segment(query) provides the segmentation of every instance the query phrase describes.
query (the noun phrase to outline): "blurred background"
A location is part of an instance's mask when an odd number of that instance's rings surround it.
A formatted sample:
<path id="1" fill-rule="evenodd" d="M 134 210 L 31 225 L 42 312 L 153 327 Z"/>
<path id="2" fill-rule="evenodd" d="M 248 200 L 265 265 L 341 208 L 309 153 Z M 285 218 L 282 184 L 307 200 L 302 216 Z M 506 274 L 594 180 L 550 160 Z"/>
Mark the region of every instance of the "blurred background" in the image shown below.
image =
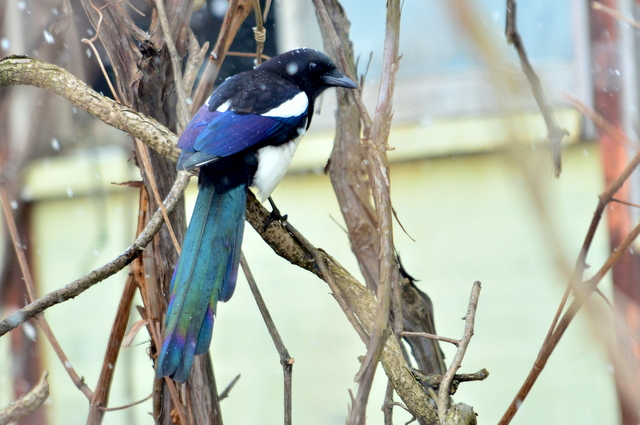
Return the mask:
<path id="1" fill-rule="evenodd" d="M 392 197 L 398 216 L 408 235 L 396 226 L 395 241 L 404 266 L 433 301 L 438 334 L 460 339 L 472 282 L 483 282 L 474 336 L 460 372 L 473 373 L 484 367 L 491 373 L 486 381 L 463 384 L 454 398 L 473 406 L 481 423 L 496 423 L 528 374 L 562 296 L 568 278 L 566 264 L 574 264 L 606 180 L 603 151 L 594 127 L 577 109 L 572 99 L 617 119 L 615 126 L 637 140 L 637 32 L 624 22 L 599 20 L 587 2 L 575 0 L 543 0 L 519 3 L 517 26 L 560 126 L 570 133 L 563 141 L 563 173 L 554 179 L 545 123 L 530 92 L 521 91 L 505 100 L 482 53 L 460 26 L 452 7 L 438 0 L 406 0 L 403 6 L 400 70 L 396 87 L 394 124 L 390 138 Z M 0 163 L 15 215 L 27 233 L 22 235 L 41 296 L 63 286 L 117 256 L 134 241 L 138 207 L 138 190 L 113 184 L 141 178 L 132 160 L 131 138 L 48 93 L 28 86 L 0 89 Z M 242 247 L 295 365 L 293 369 L 293 423 L 343 424 L 361 355 L 367 351 L 321 280 L 279 258 L 248 225 Z M 612 361 L 593 324 L 612 321 L 610 310 L 602 308 L 603 316 L 587 318 L 584 312 L 573 323 L 512 423 L 612 424 L 621 422 Z M 234 424 L 278 423 L 282 421 L 282 372 L 278 356 L 242 275 L 232 301 L 219 306 L 211 351 L 219 391 L 240 373 L 241 379 L 221 405 L 225 422 Z M 312 243 L 326 250 L 356 276 L 360 276 L 328 177 L 323 171 L 332 148 L 335 95 L 330 91 L 323 96 L 311 129 L 300 146 L 289 174 L 272 195 L 279 208 Z M 18 53 L 56 63 L 104 93 L 110 95 L 92 51 L 79 39 L 95 35 L 81 7 L 72 1 L 73 16 L 64 32 L 49 32 L 69 3 L 56 0 L 5 0 L 0 6 L 0 57 Z M 85 424 L 89 404 L 72 383 L 46 341 L 29 322 L 0 339 L 0 407 L 7 405 L 29 384 L 24 376 L 44 369 L 50 372 L 51 397 L 30 423 Z M 70 361 L 91 388 L 95 386 L 126 274 L 125 270 L 69 301 L 48 310 L 46 316 Z M 360 73 L 366 73 L 364 98 L 373 110 L 381 71 L 385 10 L 383 2 L 345 1 Z M 269 16 L 266 54 L 271 55 L 299 46 L 323 48 L 312 2 L 275 0 Z M 153 368 L 147 353 L 150 338 L 144 329 L 120 355 L 109 406 L 127 405 L 152 393 Z M 511 65 L 503 72 L 523 81 L 516 53 L 504 40 L 505 1 L 476 0 L 477 18 Z M 210 0 L 192 16 L 192 26 L 200 41 L 215 40 L 227 6 L 226 0 Z M 8 273 L 9 245 L 4 244 L 4 272 L 0 287 L 2 319 L 25 304 L 20 277 Z M 131 408 L 106 414 L 105 424 L 151 424 L 151 400 Z M 586 261 L 597 270 L 609 254 L 610 241 L 603 222 Z M 380 370 L 369 406 L 369 424 L 382 423 L 381 407 L 386 383 Z M 251 15 L 230 50 L 251 52 L 254 47 Z M 231 58 L 220 73 L 222 79 L 251 65 L 251 59 Z M 535 198 L 522 169 L 522 158 L 533 168 L 539 198 Z M 631 0 L 613 2 L 621 13 L 633 17 L 638 6 Z M 194 181 L 187 193 L 187 214 L 191 212 L 196 192 Z M 400 409 L 395 409 L 397 424 L 412 419 Z M 602 98 L 615 100 L 615 112 L 599 102 Z M 613 291 L 608 280 L 599 287 L 610 297 Z M 448 362 L 456 351 L 443 345 Z M 613 61 L 603 69 L 603 58 Z"/>

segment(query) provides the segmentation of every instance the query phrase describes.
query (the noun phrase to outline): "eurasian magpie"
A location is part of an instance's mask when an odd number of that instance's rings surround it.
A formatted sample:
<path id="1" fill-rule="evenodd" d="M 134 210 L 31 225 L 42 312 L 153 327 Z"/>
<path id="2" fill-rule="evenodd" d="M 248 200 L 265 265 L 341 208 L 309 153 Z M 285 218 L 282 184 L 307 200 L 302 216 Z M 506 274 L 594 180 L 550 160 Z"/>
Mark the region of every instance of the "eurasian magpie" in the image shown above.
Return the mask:
<path id="1" fill-rule="evenodd" d="M 175 381 L 184 382 L 188 377 L 195 355 L 206 353 L 211 341 L 217 301 L 229 301 L 235 289 L 244 225 L 248 186 L 256 187 L 260 201 L 266 200 L 284 176 L 299 142 L 311 123 L 316 97 L 329 87 L 357 88 L 355 83 L 341 73 L 326 55 L 316 50 L 300 48 L 276 56 L 254 69 L 228 78 L 216 89 L 181 134 L 177 145 L 183 150 L 176 166 L 180 170 L 190 170 L 200 166 L 198 195 L 192 217 L 183 242 L 182 252 L 172 279 L 164 340 L 157 362 L 156 377 L 170 376 Z"/>

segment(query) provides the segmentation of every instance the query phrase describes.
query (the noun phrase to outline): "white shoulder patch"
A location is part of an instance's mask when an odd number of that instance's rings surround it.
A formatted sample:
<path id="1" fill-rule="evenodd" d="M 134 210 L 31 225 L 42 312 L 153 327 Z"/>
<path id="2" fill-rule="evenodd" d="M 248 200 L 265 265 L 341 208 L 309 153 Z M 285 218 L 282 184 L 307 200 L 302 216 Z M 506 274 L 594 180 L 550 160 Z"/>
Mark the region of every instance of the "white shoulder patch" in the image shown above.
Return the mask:
<path id="1" fill-rule="evenodd" d="M 216 110 L 218 112 L 226 112 L 228 109 L 231 103 L 231 100 L 227 100 L 227 101 L 221 104 Z"/>
<path id="2" fill-rule="evenodd" d="M 263 114 L 262 116 L 287 118 L 302 115 L 307 109 L 309 104 L 309 100 L 307 96 L 304 92 L 300 92 L 295 96 L 291 99 L 287 100 L 277 107 Z"/>
<path id="3" fill-rule="evenodd" d="M 275 188 L 285 175 L 302 136 L 302 135 L 293 140 L 277 146 L 267 146 L 258 150 L 258 167 L 253 179 L 252 186 L 256 187 L 258 191 L 258 198 L 262 203 L 269 197 Z"/>

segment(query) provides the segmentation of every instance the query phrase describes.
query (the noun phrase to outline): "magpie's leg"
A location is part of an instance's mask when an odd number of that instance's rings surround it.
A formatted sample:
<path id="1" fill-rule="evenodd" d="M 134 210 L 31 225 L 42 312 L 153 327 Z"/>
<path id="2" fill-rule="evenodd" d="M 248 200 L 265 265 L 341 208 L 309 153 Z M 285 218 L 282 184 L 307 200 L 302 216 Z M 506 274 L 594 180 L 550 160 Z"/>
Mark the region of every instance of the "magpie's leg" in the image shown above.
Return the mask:
<path id="1" fill-rule="evenodd" d="M 263 231 L 265 231 L 269 225 L 270 224 L 275 221 L 286 221 L 288 217 L 288 215 L 282 215 L 271 197 L 267 197 L 272 209 L 268 217 L 263 226 Z"/>

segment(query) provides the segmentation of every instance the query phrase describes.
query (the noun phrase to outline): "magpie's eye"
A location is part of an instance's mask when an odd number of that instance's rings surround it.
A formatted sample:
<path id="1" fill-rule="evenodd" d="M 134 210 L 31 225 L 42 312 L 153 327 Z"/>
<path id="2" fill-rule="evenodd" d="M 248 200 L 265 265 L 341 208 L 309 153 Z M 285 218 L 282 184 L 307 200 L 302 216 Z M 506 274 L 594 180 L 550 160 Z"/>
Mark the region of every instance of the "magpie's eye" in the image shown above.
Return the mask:
<path id="1" fill-rule="evenodd" d="M 309 65 L 309 69 L 312 71 L 317 71 L 318 69 L 318 65 L 316 63 L 312 62 Z"/>

